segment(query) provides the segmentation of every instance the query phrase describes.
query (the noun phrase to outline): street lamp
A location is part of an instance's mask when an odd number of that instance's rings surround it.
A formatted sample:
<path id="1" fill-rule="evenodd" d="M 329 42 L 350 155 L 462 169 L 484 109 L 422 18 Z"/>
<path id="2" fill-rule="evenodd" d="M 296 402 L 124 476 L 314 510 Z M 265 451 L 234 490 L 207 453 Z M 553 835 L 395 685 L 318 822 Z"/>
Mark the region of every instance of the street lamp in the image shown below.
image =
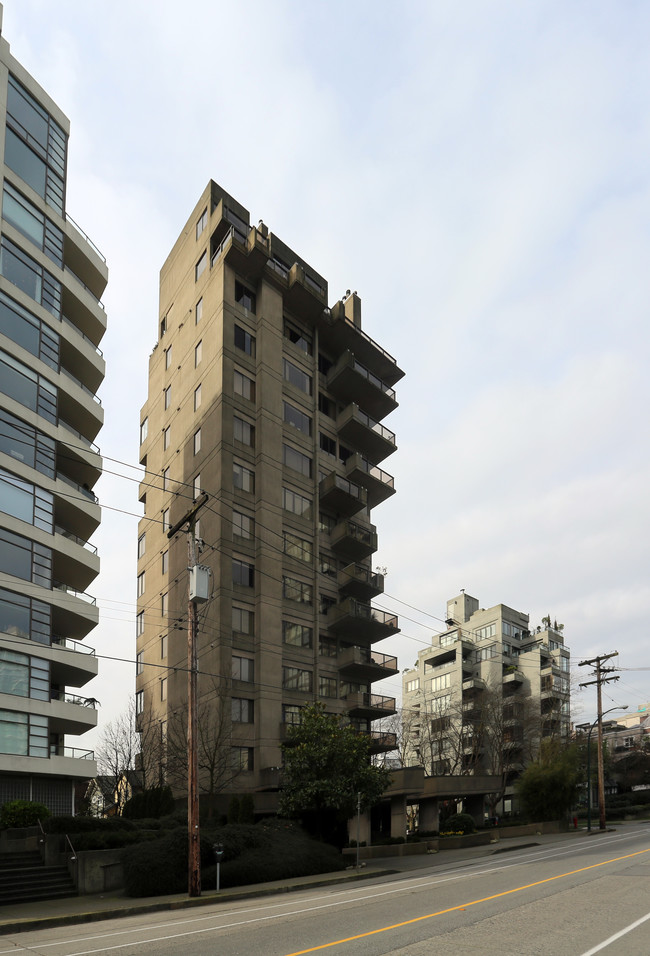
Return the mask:
<path id="1" fill-rule="evenodd" d="M 612 711 L 629 709 L 627 704 L 623 706 L 611 708 L 596 717 L 589 729 L 587 737 L 587 830 L 591 833 L 591 787 L 590 766 L 591 762 L 590 758 L 591 754 L 590 744 L 591 736 L 593 729 L 604 716 Z"/>

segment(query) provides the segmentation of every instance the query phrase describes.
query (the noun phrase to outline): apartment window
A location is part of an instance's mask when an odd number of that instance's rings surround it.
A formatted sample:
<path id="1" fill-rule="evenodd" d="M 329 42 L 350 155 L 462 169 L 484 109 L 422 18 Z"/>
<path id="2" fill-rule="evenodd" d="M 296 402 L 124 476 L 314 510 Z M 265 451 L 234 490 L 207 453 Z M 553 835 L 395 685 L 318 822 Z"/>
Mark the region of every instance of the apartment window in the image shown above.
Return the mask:
<path id="1" fill-rule="evenodd" d="M 136 710 L 136 716 L 142 714 L 144 710 L 144 691 L 137 691 L 135 696 Z"/>
<path id="2" fill-rule="evenodd" d="M 162 528 L 164 534 L 171 528 L 170 521 L 170 513 L 169 509 L 164 509 L 162 512 Z"/>
<path id="3" fill-rule="evenodd" d="M 243 561 L 239 559 L 233 558 L 232 563 L 232 578 L 233 584 L 248 587 L 254 587 L 254 564 Z"/>
<path id="4" fill-rule="evenodd" d="M 163 316 L 160 322 L 160 335 L 161 339 L 166 333 L 167 329 L 167 316 Z"/>
<path id="5" fill-rule="evenodd" d="M 335 559 L 325 554 L 321 553 L 319 556 L 319 572 L 330 577 L 337 577 L 337 565 Z"/>
<path id="6" fill-rule="evenodd" d="M 167 550 L 162 553 L 161 558 L 161 573 L 164 574 L 168 573 L 169 565 L 169 551 Z"/>
<path id="7" fill-rule="evenodd" d="M 193 440 L 193 454 L 196 455 L 200 451 L 201 447 L 201 430 L 200 428 L 194 433 Z"/>
<path id="8" fill-rule="evenodd" d="M 61 306 L 62 288 L 60 282 L 56 279 L 35 260 L 12 242 L 2 236 L 0 243 L 0 274 L 27 295 L 41 305 L 60 320 L 61 314 Z"/>
<path id="9" fill-rule="evenodd" d="M 251 357 L 255 357 L 255 338 L 243 328 L 235 324 L 234 329 L 234 346 L 239 349 Z"/>
<path id="10" fill-rule="evenodd" d="M 28 200 L 5 180 L 3 193 L 2 216 L 7 221 L 32 242 L 61 268 L 63 264 L 63 233 Z"/>
<path id="11" fill-rule="evenodd" d="M 170 368 L 172 360 L 172 348 L 171 346 L 166 349 L 164 353 L 165 359 L 165 369 L 167 370 Z"/>
<path id="12" fill-rule="evenodd" d="M 252 635 L 254 632 L 254 613 L 247 608 L 232 607 L 232 628 L 233 632 L 246 635 Z"/>
<path id="13" fill-rule="evenodd" d="M 232 660 L 232 675 L 233 679 L 248 682 L 254 682 L 254 661 L 249 658 L 233 655 Z"/>
<path id="14" fill-rule="evenodd" d="M 167 410 L 170 408 L 171 402 L 171 385 L 165 388 L 163 393 L 164 397 L 164 409 Z"/>
<path id="15" fill-rule="evenodd" d="M 137 575 L 137 596 L 139 597 L 143 595 L 145 591 L 145 573 L 144 571 Z"/>
<path id="16" fill-rule="evenodd" d="M 233 416 L 233 436 L 234 440 L 248 446 L 253 447 L 254 445 L 255 429 L 253 425 L 237 416 Z"/>
<path id="17" fill-rule="evenodd" d="M 144 533 L 138 537 L 137 554 L 138 560 L 144 556 L 146 549 L 146 533 Z"/>
<path id="18" fill-rule="evenodd" d="M 250 699 L 239 698 L 233 697 L 231 701 L 231 715 L 233 723 L 254 723 L 254 701 Z"/>
<path id="19" fill-rule="evenodd" d="M 451 680 L 451 676 L 449 673 L 445 673 L 436 677 L 431 680 L 431 691 L 434 692 L 442 690 L 450 687 Z"/>
<path id="20" fill-rule="evenodd" d="M 140 444 L 142 444 L 146 439 L 148 435 L 148 417 L 145 417 L 140 426 Z"/>
<path id="21" fill-rule="evenodd" d="M 313 677 L 311 671 L 302 669 L 295 667 L 285 666 L 283 669 L 283 689 L 293 691 L 311 692 Z"/>
<path id="22" fill-rule="evenodd" d="M 255 524 L 253 518 L 237 511 L 233 511 L 232 525 L 233 531 L 233 535 L 247 539 L 253 539 Z"/>
<path id="23" fill-rule="evenodd" d="M 313 590 L 312 586 L 293 577 L 283 576 L 283 598 L 287 600 L 292 600 L 301 603 L 311 605 L 313 597 Z"/>
<path id="24" fill-rule="evenodd" d="M 312 503 L 310 499 L 286 487 L 283 490 L 283 509 L 290 513 L 306 517 L 310 517 Z"/>
<path id="25" fill-rule="evenodd" d="M 419 679 L 417 678 L 406 682 L 406 691 L 410 693 L 419 690 Z"/>
<path id="26" fill-rule="evenodd" d="M 235 302 L 252 313 L 256 313 L 256 293 L 250 289 L 238 280 L 235 280 Z"/>
<path id="27" fill-rule="evenodd" d="M 236 370 L 234 371 L 233 386 L 234 394 L 238 395 L 246 400 L 253 401 L 255 400 L 255 382 L 247 376 Z"/>
<path id="28" fill-rule="evenodd" d="M 337 698 L 337 679 L 332 677 L 321 677 L 319 679 L 319 696 L 329 698 Z"/>
<path id="29" fill-rule="evenodd" d="M 195 281 L 199 281 L 198 280 L 205 270 L 207 263 L 207 252 L 204 252 L 201 256 L 197 262 L 195 266 Z"/>
<path id="30" fill-rule="evenodd" d="M 254 752 L 253 748 L 245 747 L 231 747 L 231 768 L 235 773 L 242 772 L 252 772 L 254 769 Z"/>
<path id="31" fill-rule="evenodd" d="M 320 374 L 327 375 L 331 368 L 333 363 L 327 356 L 319 352 L 318 359 L 318 369 Z"/>
<path id="32" fill-rule="evenodd" d="M 193 496 L 194 501 L 202 494 L 201 479 L 201 475 L 197 474 L 194 478 L 192 488 Z"/>
<path id="33" fill-rule="evenodd" d="M 496 636 L 496 623 L 493 623 L 477 629 L 475 631 L 476 638 L 480 640 L 485 639 Z"/>
<path id="34" fill-rule="evenodd" d="M 52 626 L 51 625 L 52 613 L 50 605 L 14 592 L 0 588 L 0 634 L 5 634 L 30 640 L 45 645 L 51 645 Z"/>
<path id="35" fill-rule="evenodd" d="M 233 461 L 233 485 L 235 489 L 247 492 L 254 492 L 255 488 L 254 476 L 254 472 L 245 466 Z"/>
<path id="36" fill-rule="evenodd" d="M 53 424 L 57 424 L 57 408 L 58 392 L 57 388 L 42 376 L 34 372 L 29 368 L 5 352 L 0 351 L 0 391 L 24 406 L 37 413 Z"/>
<path id="37" fill-rule="evenodd" d="M 284 337 L 308 355 L 312 355 L 312 339 L 307 333 L 301 330 L 296 326 L 285 320 L 284 329 Z"/>
<path id="38" fill-rule="evenodd" d="M 136 636 L 141 636 L 144 632 L 144 611 L 140 611 L 136 616 Z"/>
<path id="39" fill-rule="evenodd" d="M 284 541 L 284 553 L 289 556 L 310 563 L 312 559 L 313 553 L 312 542 L 286 530 L 283 535 Z"/>
<path id="40" fill-rule="evenodd" d="M 446 713 L 451 705 L 451 694 L 444 694 L 431 700 L 429 706 L 431 714 L 438 715 Z"/>
<path id="41" fill-rule="evenodd" d="M 54 529 L 54 498 L 52 494 L 31 483 L 26 481 L 7 471 L 0 469 L 0 511 L 26 522 L 41 530 L 52 533 Z"/>
<path id="42" fill-rule="evenodd" d="M 194 411 L 197 411 L 201 404 L 201 384 L 199 384 L 194 392 Z"/>
<path id="43" fill-rule="evenodd" d="M 283 359 L 283 378 L 292 385 L 308 395 L 312 395 L 312 380 L 310 376 L 295 365 L 286 359 Z"/>
<path id="44" fill-rule="evenodd" d="M 313 641 L 313 633 L 312 628 L 302 624 L 286 621 L 282 622 L 283 643 L 292 646 L 306 648 L 311 648 Z"/>
<path id="45" fill-rule="evenodd" d="M 194 360 L 195 368 L 197 368 L 201 362 L 202 358 L 202 340 L 195 345 Z"/>
<path id="46" fill-rule="evenodd" d="M 336 440 L 333 439 L 321 432 L 319 435 L 319 441 L 320 449 L 329 455 L 336 457 Z"/>
<path id="47" fill-rule="evenodd" d="M 336 639 L 321 636 L 319 639 L 319 652 L 320 656 L 334 658 L 337 656 L 337 643 Z"/>
<path id="48" fill-rule="evenodd" d="M 59 372 L 60 338 L 46 323 L 37 318 L 4 293 L 0 292 L 0 331 L 17 344 L 55 370 Z"/>
<path id="49" fill-rule="evenodd" d="M 160 658 L 164 660 L 167 656 L 167 635 L 161 635 L 160 642 Z"/>
<path id="50" fill-rule="evenodd" d="M 306 477 L 311 477 L 312 473 L 312 458 L 285 444 L 283 446 L 283 461 L 284 465 L 298 472 Z"/>
<path id="51" fill-rule="evenodd" d="M 168 612 L 168 593 L 163 593 L 161 596 L 161 615 L 163 618 L 167 616 Z"/>
<path id="52" fill-rule="evenodd" d="M 302 709 L 300 706 L 296 705 L 283 704 L 282 711 L 282 723 L 292 726 L 296 726 L 300 724 L 302 720 Z"/>
<path id="53" fill-rule="evenodd" d="M 167 698 L 167 678 L 161 678 L 160 681 L 160 700 L 164 702 Z"/>
<path id="54" fill-rule="evenodd" d="M 203 307 L 203 298 L 201 297 L 197 302 L 195 308 L 195 324 L 197 324 L 201 321 L 202 317 Z"/>
<path id="55" fill-rule="evenodd" d="M 168 427 L 163 430 L 163 450 L 165 451 L 169 449 L 170 445 L 170 427 Z"/>
<path id="56" fill-rule="evenodd" d="M 205 208 L 197 221 L 196 226 L 196 239 L 198 239 L 205 229 L 207 225 L 207 207 Z"/>
<path id="57" fill-rule="evenodd" d="M 170 466 L 164 468 L 162 472 L 163 486 L 163 491 L 167 491 L 170 490 Z"/>
<path id="58" fill-rule="evenodd" d="M 336 525 L 336 518 L 321 512 L 319 515 L 319 530 L 324 533 L 330 534 L 334 529 Z"/>
<path id="59" fill-rule="evenodd" d="M 336 403 L 321 392 L 319 392 L 318 401 L 318 407 L 320 412 L 331 419 L 336 419 Z"/>
<path id="60" fill-rule="evenodd" d="M 319 607 L 319 613 L 323 615 L 327 615 L 330 609 L 335 606 L 337 602 L 335 598 L 325 595 L 321 594 L 320 598 Z"/>
<path id="61" fill-rule="evenodd" d="M 144 671 L 143 652 L 139 652 L 136 656 L 136 676 L 140 676 Z"/>
<path id="62" fill-rule="evenodd" d="M 309 436 L 311 435 L 311 427 L 312 421 L 309 416 L 288 402 L 283 402 L 283 417 L 284 423 L 291 425 L 299 431 Z"/>

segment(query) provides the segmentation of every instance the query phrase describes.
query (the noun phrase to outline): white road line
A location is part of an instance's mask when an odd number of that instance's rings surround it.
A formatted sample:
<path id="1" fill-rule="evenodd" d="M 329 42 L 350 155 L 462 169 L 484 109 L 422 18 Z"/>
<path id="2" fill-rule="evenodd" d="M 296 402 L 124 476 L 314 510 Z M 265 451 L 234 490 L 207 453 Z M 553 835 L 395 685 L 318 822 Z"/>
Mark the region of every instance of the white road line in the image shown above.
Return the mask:
<path id="1" fill-rule="evenodd" d="M 151 923 L 138 927 L 101 934 L 96 934 L 40 944 L 39 948 L 52 948 L 104 939 L 113 939 L 121 936 L 161 929 L 173 926 L 179 927 L 209 920 L 219 921 L 229 917 L 273 909 L 283 909 L 282 913 L 225 924 L 221 923 L 185 934 L 175 934 L 168 937 L 158 937 L 160 940 L 234 926 L 287 916 L 300 915 L 312 911 L 368 901 L 404 892 L 411 892 L 471 877 L 483 876 L 524 865 L 532 860 L 549 861 L 554 858 L 575 854 L 576 847 L 559 850 L 550 849 L 517 857 L 517 861 L 498 863 L 488 866 L 477 862 L 440 876 L 428 878 L 416 877 L 384 884 L 381 891 L 360 895 L 362 888 L 349 886 L 345 888 L 305 899 L 304 903 L 313 903 L 329 898 L 329 903 L 317 906 L 310 906 L 299 909 L 287 909 L 293 905 L 289 900 L 237 910 L 231 910 L 172 921 Z M 30 951 L 28 947 L 14 947 L 0 951 L 0 956 Z M 607 845 L 624 840 L 629 834 L 607 840 Z M 605 849 L 605 844 L 598 843 L 597 847 Z M 346 897 L 335 901 L 331 897 Z M 155 940 L 140 940 L 141 944 Z M 100 949 L 86 952 L 100 952 Z"/>
<path id="2" fill-rule="evenodd" d="M 645 922 L 650 918 L 650 912 L 644 916 L 610 937 L 597 946 L 580 955 L 583 956 L 593 956 L 604 949 L 612 943 L 621 938 Z"/>

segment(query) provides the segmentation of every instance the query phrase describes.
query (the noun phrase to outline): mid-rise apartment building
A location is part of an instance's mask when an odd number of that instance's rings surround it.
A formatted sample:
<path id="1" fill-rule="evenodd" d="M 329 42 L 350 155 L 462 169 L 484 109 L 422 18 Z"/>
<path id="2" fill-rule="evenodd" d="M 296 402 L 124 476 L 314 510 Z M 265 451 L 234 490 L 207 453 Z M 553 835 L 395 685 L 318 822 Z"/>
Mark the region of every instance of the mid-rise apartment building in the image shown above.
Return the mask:
<path id="1" fill-rule="evenodd" d="M 395 711 L 395 699 L 371 692 L 373 682 L 397 673 L 397 659 L 372 647 L 399 630 L 396 617 L 372 607 L 372 599 L 383 591 L 383 577 L 372 570 L 378 537 L 370 512 L 396 490 L 382 463 L 396 450 L 395 435 L 381 422 L 398 404 L 393 386 L 403 375 L 394 358 L 361 329 L 361 299 L 351 291 L 330 307 L 326 280 L 263 225 L 250 226 L 248 210 L 210 181 L 161 270 L 158 336 L 150 359 L 148 398 L 141 415 L 141 461 L 147 470 L 140 492 L 145 508 L 138 539 L 137 706 L 143 726 L 158 728 L 169 773 L 174 749 L 182 753 L 187 703 L 187 649 L 188 544 L 184 533 L 167 539 L 167 532 L 205 491 L 210 498 L 197 514 L 198 563 L 210 569 L 210 595 L 200 611 L 198 643 L 199 699 L 200 771 L 202 786 L 223 794 L 257 792 L 256 806 L 272 808 L 281 760 L 281 744 L 307 702 L 322 701 L 327 711 L 345 714 L 360 732 L 369 734 L 375 751 L 390 749 L 395 738 L 372 730 L 372 721 Z M 170 781 L 178 794 L 184 789 L 183 767 Z"/>
<path id="2" fill-rule="evenodd" d="M 66 176 L 69 123 L 59 108 L 11 54 L 7 41 L 0 35 L 0 146 L 2 186 L 2 216 L 0 226 L 0 804 L 16 798 L 44 802 L 55 813 L 72 813 L 74 782 L 96 775 L 93 753 L 80 746 L 66 746 L 66 735 L 78 736 L 97 724 L 95 702 L 76 693 L 98 673 L 95 652 L 82 643 L 98 621 L 98 609 L 85 592 L 100 570 L 96 548 L 88 542 L 100 521 L 100 508 L 93 491 L 102 465 L 95 440 L 104 416 L 96 391 L 104 378 L 104 362 L 99 346 L 107 324 L 100 298 L 107 281 L 106 261 L 66 213 Z"/>
<path id="3" fill-rule="evenodd" d="M 510 808 L 511 785 L 526 764 L 537 756 L 542 739 L 556 735 L 568 740 L 570 729 L 569 651 L 564 642 L 561 624 L 553 627 L 548 619 L 531 631 L 528 614 L 502 604 L 486 609 L 480 608 L 478 600 L 463 592 L 447 602 L 447 630 L 436 637 L 431 646 L 419 652 L 416 667 L 403 673 L 403 709 L 407 764 L 424 766 L 429 775 L 487 773 L 502 777 L 506 811 Z"/>

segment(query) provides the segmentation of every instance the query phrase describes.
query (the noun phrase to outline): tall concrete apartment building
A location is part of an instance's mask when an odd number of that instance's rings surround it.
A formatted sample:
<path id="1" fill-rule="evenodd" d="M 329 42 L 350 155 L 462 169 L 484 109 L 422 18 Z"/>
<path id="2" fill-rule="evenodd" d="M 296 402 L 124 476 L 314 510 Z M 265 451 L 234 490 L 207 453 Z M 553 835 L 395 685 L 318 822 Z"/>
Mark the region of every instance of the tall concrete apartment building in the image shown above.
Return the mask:
<path id="1" fill-rule="evenodd" d="M 397 673 L 397 659 L 371 647 L 399 630 L 395 616 L 373 608 L 371 599 L 383 591 L 383 578 L 371 566 L 378 539 L 370 511 L 394 493 L 393 479 L 382 464 L 396 450 L 395 435 L 379 422 L 398 405 L 393 387 L 403 374 L 392 357 L 361 329 L 361 299 L 351 292 L 328 308 L 328 282 L 260 222 L 251 227 L 247 209 L 210 181 L 161 270 L 158 336 L 150 359 L 148 398 L 141 415 L 141 461 L 147 470 L 140 492 L 145 508 L 138 539 L 137 708 L 149 727 L 158 723 L 168 751 L 172 720 L 182 722 L 187 706 L 187 650 L 188 546 L 185 533 L 168 540 L 167 532 L 205 491 L 210 497 L 198 515 L 199 563 L 210 569 L 210 599 L 201 607 L 198 639 L 199 728 L 221 752 L 218 785 L 223 804 L 231 793 L 253 792 L 257 809 L 273 809 L 287 727 L 298 722 L 304 705 L 321 700 L 328 712 L 345 714 L 360 732 L 369 734 L 374 752 L 392 748 L 395 737 L 372 731 L 372 721 L 395 711 L 395 699 L 371 692 L 373 682 Z M 183 790 L 182 771 L 175 790 Z"/>
<path id="2" fill-rule="evenodd" d="M 531 632 L 528 615 L 502 604 L 486 609 L 480 608 L 478 600 L 463 592 L 447 602 L 447 630 L 436 638 L 431 646 L 419 652 L 415 668 L 403 672 L 403 707 L 406 741 L 406 763 L 423 766 L 429 775 L 485 773 L 502 777 L 504 784 L 504 811 L 511 810 L 512 784 L 525 765 L 537 755 L 542 738 L 554 736 L 570 738 L 570 655 L 560 630 L 546 622 Z"/>
<path id="3" fill-rule="evenodd" d="M 0 243 L 0 803 L 17 798 L 44 802 L 55 813 L 72 813 L 74 782 L 96 775 L 94 756 L 86 749 L 66 746 L 66 735 L 80 735 L 97 724 L 95 704 L 76 692 L 97 674 L 97 660 L 92 649 L 81 643 L 98 621 L 98 608 L 85 591 L 100 570 L 96 550 L 88 541 L 100 523 L 100 509 L 93 491 L 102 466 L 95 442 L 104 414 L 96 394 L 105 372 L 100 346 L 107 320 L 99 298 L 107 282 L 106 262 L 66 213 L 66 175 L 69 123 L 58 107 L 10 53 L 8 42 L 0 36 L 0 155 L 2 159 L 2 213 Z"/>

